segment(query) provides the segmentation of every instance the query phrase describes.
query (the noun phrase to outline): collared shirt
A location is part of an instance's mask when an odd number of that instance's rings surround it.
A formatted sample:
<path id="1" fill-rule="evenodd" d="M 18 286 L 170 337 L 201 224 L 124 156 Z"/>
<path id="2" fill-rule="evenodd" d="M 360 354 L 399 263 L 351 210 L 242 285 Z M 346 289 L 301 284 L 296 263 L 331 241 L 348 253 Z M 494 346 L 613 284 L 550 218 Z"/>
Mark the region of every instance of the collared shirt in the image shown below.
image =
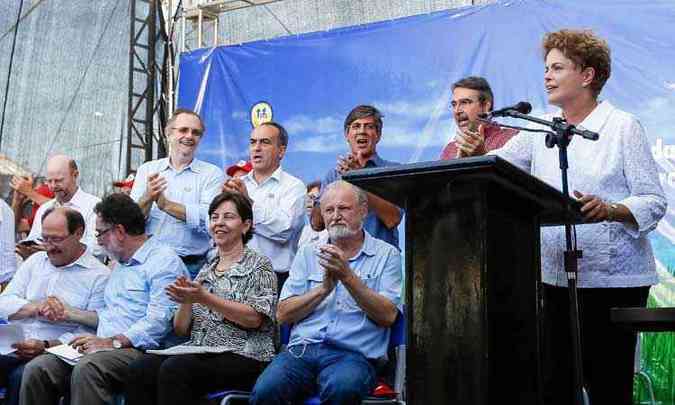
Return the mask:
<path id="1" fill-rule="evenodd" d="M 275 325 L 274 321 L 277 301 L 277 279 L 273 271 L 271 262 L 268 258 L 257 253 L 249 248 L 245 248 L 241 261 L 233 264 L 223 275 L 216 274 L 214 270 L 219 262 L 218 258 L 203 267 L 195 280 L 205 286 L 208 291 L 223 299 L 247 305 L 263 316 L 263 321 L 260 327 L 255 329 L 244 329 L 237 324 L 228 320 L 220 313 L 202 304 L 192 304 L 191 340 L 186 345 L 213 346 L 224 348 L 239 355 L 261 361 L 271 361 L 275 353 L 274 342 Z"/>
<path id="2" fill-rule="evenodd" d="M 584 252 L 579 262 L 578 286 L 585 288 L 606 288 L 647 286 L 658 282 L 652 250 L 647 234 L 656 228 L 658 222 L 665 214 L 667 202 L 659 180 L 657 167 L 650 150 L 649 142 L 639 121 L 632 115 L 616 108 L 604 100 L 577 126 L 599 133 L 599 139 L 593 142 L 575 135 L 568 149 L 569 161 L 569 190 L 595 195 L 604 200 L 626 205 L 637 221 L 637 228 L 626 223 L 608 222 L 578 225 L 576 229 L 578 247 Z M 558 189 L 562 189 L 557 148 L 546 148 L 542 134 L 521 132 L 502 148 L 493 152 Z M 545 283 L 560 286 L 567 286 L 563 262 L 565 239 L 563 227 L 544 227 L 541 231 L 542 278 Z M 550 120 L 554 115 L 550 114 L 543 118 Z"/>
<path id="3" fill-rule="evenodd" d="M 95 311 L 103 307 L 103 294 L 106 283 L 111 271 L 87 251 L 71 264 L 59 267 L 54 266 L 49 260 L 46 252 L 38 252 L 32 255 L 20 266 L 12 280 L 0 296 L 0 318 L 6 319 L 13 314 L 17 312 L 25 305 L 32 302 L 41 302 L 54 295 L 68 305 L 82 310 Z M 92 329 L 71 322 L 53 323 L 41 318 L 27 318 L 11 322 L 22 324 L 27 338 L 42 340 L 50 340 L 57 339 L 66 344 L 79 334 L 94 333 Z"/>
<path id="4" fill-rule="evenodd" d="M 0 198 L 0 279 L 0 283 L 10 280 L 16 271 L 15 238 L 15 221 L 13 211 L 5 201 Z"/>
<path id="5" fill-rule="evenodd" d="M 98 337 L 111 337 L 121 333 L 127 337 L 135 348 L 151 349 L 159 346 L 162 340 L 172 327 L 170 322 L 177 305 L 170 300 L 165 291 L 166 287 L 171 284 L 180 276 L 188 276 L 186 268 L 181 260 L 172 249 L 162 244 L 152 236 L 138 249 L 126 263 L 116 263 L 105 289 L 105 307 L 98 312 L 99 321 L 97 332 Z"/>
<path id="6" fill-rule="evenodd" d="M 309 244 L 313 244 L 327 241 L 328 237 L 328 233 L 326 229 L 319 231 L 314 231 L 311 226 L 311 224 L 306 224 L 303 228 L 299 240 L 298 245 L 298 249 L 301 249 L 304 245 Z"/>
<path id="7" fill-rule="evenodd" d="M 399 239 L 397 227 L 390 229 L 378 218 L 374 210 L 369 208 L 368 213 L 364 221 L 364 229 L 370 233 L 374 237 L 385 241 L 399 249 Z M 400 163 L 385 160 L 374 154 L 365 164 L 365 168 L 378 167 L 387 167 L 400 165 Z M 341 179 L 341 176 L 336 169 L 331 169 L 324 178 L 321 183 L 320 199 L 323 194 L 325 188 L 331 183 Z"/>
<path id="8" fill-rule="evenodd" d="M 484 131 L 485 141 L 485 151 L 491 151 L 503 147 L 512 137 L 518 133 L 516 129 L 504 128 L 494 125 L 486 125 Z M 455 141 L 453 140 L 448 143 L 444 148 L 439 158 L 441 160 L 450 160 L 456 158 L 457 150 L 458 149 Z"/>
<path id="9" fill-rule="evenodd" d="M 274 271 L 282 273 L 288 271 L 296 253 L 298 240 L 303 224 L 305 194 L 306 190 L 302 181 L 284 171 L 280 166 L 272 174 L 259 185 L 255 179 L 253 171 L 242 178 L 250 198 L 253 200 L 253 211 L 254 233 L 253 238 L 248 242 L 247 246 L 272 260 Z"/>
<path id="10" fill-rule="evenodd" d="M 147 162 L 139 167 L 130 196 L 137 203 L 145 193 L 147 186 L 147 178 L 156 172 L 166 179 L 168 186 L 164 193 L 165 197 L 170 200 L 184 205 L 186 216 L 185 222 L 159 209 L 157 204 L 153 202 L 146 222 L 146 232 L 174 249 L 179 256 L 198 255 L 205 254 L 209 248 L 208 219 L 208 207 L 215 196 L 219 194 L 224 180 L 222 170 L 212 164 L 196 159 L 180 171 L 170 166 L 169 157 L 158 160 Z"/>
<path id="11" fill-rule="evenodd" d="M 383 357 L 386 353 L 390 329 L 381 327 L 374 323 L 359 306 L 342 283 L 338 282 L 334 290 L 305 318 L 295 324 L 291 332 L 289 347 L 303 344 L 326 343 L 349 350 L 358 352 L 371 359 Z M 360 251 L 353 257 L 349 259 L 349 266 L 368 288 L 390 300 L 394 305 L 399 306 L 402 274 L 400 252 L 391 245 L 373 237 L 369 233 L 364 231 L 364 242 Z M 323 281 L 324 270 L 319 264 L 314 245 L 307 245 L 299 250 L 288 278 L 284 284 L 279 301 L 295 296 L 300 296 L 321 285 Z"/>
<path id="12" fill-rule="evenodd" d="M 71 208 L 81 213 L 85 221 L 85 231 L 81 240 L 85 244 L 90 248 L 94 256 L 101 257 L 105 255 L 104 251 L 98 244 L 95 237 L 96 214 L 94 212 L 95 205 L 100 202 L 100 198 L 85 192 L 79 186 L 77 190 L 68 202 L 61 204 L 55 199 L 50 200 L 40 206 L 37 212 L 27 240 L 36 240 L 42 237 L 42 217 L 48 209 L 60 207 Z"/>

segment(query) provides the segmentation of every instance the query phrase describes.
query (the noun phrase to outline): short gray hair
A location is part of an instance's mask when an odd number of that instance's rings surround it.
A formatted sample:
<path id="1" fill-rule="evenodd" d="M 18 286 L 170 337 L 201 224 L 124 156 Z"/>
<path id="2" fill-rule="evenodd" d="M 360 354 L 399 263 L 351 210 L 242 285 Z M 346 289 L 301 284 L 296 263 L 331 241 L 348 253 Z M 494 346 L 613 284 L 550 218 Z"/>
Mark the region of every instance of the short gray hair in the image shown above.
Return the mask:
<path id="1" fill-rule="evenodd" d="M 346 187 L 353 191 L 357 199 L 357 203 L 360 205 L 365 205 L 367 208 L 368 202 L 368 198 L 366 192 L 360 188 L 354 185 L 343 180 L 336 180 L 326 186 L 322 194 L 321 201 L 322 202 L 327 194 L 331 191 L 340 188 Z"/>

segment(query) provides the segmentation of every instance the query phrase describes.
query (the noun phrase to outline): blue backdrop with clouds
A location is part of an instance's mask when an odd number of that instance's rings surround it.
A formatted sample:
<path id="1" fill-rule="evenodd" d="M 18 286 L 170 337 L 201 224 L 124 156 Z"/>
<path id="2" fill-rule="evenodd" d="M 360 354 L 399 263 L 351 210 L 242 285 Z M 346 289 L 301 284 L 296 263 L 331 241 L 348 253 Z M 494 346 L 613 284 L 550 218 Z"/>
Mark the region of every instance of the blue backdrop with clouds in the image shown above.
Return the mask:
<path id="1" fill-rule="evenodd" d="M 486 76 L 493 88 L 496 107 L 527 99 L 534 107 L 534 114 L 549 111 L 543 85 L 543 66 L 540 44 L 544 33 L 562 28 L 589 28 L 607 40 L 612 50 L 612 75 L 600 97 L 639 117 L 650 138 L 670 207 L 667 216 L 652 235 L 663 283 L 652 292 L 663 303 L 675 303 L 675 284 L 670 274 L 675 270 L 675 110 L 675 8 L 672 1 L 636 2 L 632 0 L 593 1 L 580 0 L 548 1 L 522 0 L 471 7 L 360 26 L 230 46 L 198 50 L 181 56 L 178 105 L 198 110 L 206 120 L 207 132 L 199 151 L 200 157 L 223 167 L 246 157 L 252 106 L 263 100 L 272 106 L 274 120 L 283 124 L 290 133 L 289 149 L 283 164 L 285 169 L 306 182 L 321 178 L 335 163 L 336 156 L 347 152 L 342 126 L 346 114 L 357 104 L 373 104 L 385 114 L 383 134 L 378 150 L 384 158 L 405 163 L 436 159 L 444 145 L 454 136 L 455 128 L 449 108 L 451 82 L 468 75 Z"/>

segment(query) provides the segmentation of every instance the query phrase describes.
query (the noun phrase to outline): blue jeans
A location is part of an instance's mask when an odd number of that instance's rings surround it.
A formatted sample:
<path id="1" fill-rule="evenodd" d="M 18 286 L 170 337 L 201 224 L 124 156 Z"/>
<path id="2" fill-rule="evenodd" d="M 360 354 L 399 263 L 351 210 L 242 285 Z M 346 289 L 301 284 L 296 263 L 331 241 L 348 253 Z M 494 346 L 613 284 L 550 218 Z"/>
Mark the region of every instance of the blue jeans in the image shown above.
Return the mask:
<path id="1" fill-rule="evenodd" d="M 19 393 L 24 367 L 27 361 L 11 356 L 0 356 L 0 386 L 6 386 L 6 397 L 4 401 L 5 405 L 17 405 L 19 402 Z"/>
<path id="2" fill-rule="evenodd" d="M 334 346 L 321 343 L 322 344 L 296 345 L 276 356 L 258 379 L 252 393 L 249 404 L 263 404 L 267 405 L 295 403 L 318 392 L 321 404 L 360 404 L 362 399 L 370 394 L 375 385 L 376 375 L 374 367 L 362 354 L 341 349 Z"/>

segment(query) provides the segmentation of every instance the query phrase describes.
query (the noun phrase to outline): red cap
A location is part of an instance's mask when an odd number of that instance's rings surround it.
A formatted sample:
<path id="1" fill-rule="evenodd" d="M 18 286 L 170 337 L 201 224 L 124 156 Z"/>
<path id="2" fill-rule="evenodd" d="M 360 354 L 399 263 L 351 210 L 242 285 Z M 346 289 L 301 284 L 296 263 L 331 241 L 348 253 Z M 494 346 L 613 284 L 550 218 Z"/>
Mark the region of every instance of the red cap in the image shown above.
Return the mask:
<path id="1" fill-rule="evenodd" d="M 134 174 L 130 174 L 126 179 L 113 182 L 113 186 L 123 188 L 127 187 L 130 188 L 133 186 L 135 177 Z"/>
<path id="2" fill-rule="evenodd" d="M 232 177 L 237 170 L 242 170 L 246 172 L 246 173 L 250 173 L 252 170 L 252 165 L 250 161 L 244 161 L 242 160 L 236 163 L 237 164 L 232 165 L 226 169 L 226 172 L 228 176 Z"/>

